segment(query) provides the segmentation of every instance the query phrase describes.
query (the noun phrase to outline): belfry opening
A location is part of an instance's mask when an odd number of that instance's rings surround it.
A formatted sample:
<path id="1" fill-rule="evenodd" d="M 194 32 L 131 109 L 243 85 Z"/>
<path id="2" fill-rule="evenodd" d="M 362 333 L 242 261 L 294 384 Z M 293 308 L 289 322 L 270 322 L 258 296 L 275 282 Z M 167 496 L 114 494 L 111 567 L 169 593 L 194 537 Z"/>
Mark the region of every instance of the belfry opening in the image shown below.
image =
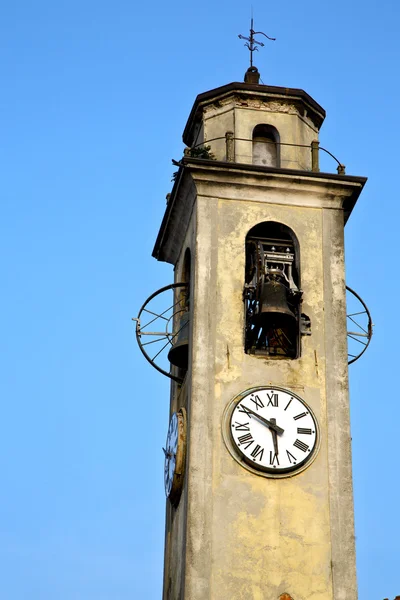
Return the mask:
<path id="1" fill-rule="evenodd" d="M 302 293 L 300 289 L 299 248 L 296 236 L 290 228 L 274 221 L 258 223 L 248 233 L 246 239 L 246 257 L 244 294 L 245 310 L 245 353 L 272 358 L 297 358 L 300 353 L 300 312 L 299 307 Z"/>

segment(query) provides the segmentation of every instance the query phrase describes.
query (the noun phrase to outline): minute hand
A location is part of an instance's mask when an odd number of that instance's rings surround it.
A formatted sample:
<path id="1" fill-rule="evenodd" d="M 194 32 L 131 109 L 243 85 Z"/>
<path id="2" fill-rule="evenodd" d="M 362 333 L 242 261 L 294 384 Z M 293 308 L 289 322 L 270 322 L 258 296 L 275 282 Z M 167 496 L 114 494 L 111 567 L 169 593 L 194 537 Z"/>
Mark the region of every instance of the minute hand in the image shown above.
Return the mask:
<path id="1" fill-rule="evenodd" d="M 271 429 L 275 431 L 280 435 L 284 433 L 284 429 L 281 428 L 277 425 L 273 423 L 269 420 L 263 417 L 256 412 L 249 408 L 243 405 L 242 405 L 245 410 L 250 413 L 257 417 L 259 420 L 265 424 Z"/>

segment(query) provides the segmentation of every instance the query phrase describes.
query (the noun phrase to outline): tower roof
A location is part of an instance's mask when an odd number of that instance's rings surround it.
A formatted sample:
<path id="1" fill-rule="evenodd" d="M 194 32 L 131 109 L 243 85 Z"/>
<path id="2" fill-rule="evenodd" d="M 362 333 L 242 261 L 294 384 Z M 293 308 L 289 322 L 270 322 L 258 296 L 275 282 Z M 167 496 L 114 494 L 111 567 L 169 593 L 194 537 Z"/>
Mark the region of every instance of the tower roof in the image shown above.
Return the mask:
<path id="1" fill-rule="evenodd" d="M 304 90 L 293 88 L 255 84 L 244 82 L 233 82 L 197 95 L 183 133 L 183 142 L 188 146 L 193 146 L 195 133 L 195 127 L 202 118 L 202 112 L 204 107 L 217 101 L 220 101 L 234 94 L 237 94 L 246 98 L 257 98 L 265 102 L 278 101 L 295 104 L 313 121 L 319 131 L 327 112 L 308 94 Z"/>

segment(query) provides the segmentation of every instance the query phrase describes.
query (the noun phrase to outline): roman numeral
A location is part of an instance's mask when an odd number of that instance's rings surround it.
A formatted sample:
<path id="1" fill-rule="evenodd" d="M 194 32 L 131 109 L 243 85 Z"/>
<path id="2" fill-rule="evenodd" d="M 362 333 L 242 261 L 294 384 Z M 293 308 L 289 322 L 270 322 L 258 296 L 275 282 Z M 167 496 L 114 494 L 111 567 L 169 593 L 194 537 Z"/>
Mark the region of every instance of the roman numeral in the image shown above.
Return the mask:
<path id="1" fill-rule="evenodd" d="M 285 412 L 291 403 L 293 399 L 293 397 L 291 397 L 289 401 L 284 410 Z"/>
<path id="2" fill-rule="evenodd" d="M 300 434 L 304 434 L 311 435 L 312 431 L 310 428 L 297 428 L 297 433 Z"/>
<path id="3" fill-rule="evenodd" d="M 254 398 L 250 397 L 250 400 L 256 405 L 256 409 L 262 408 L 264 407 L 264 403 L 261 400 L 258 395 L 254 395 L 256 396 Z"/>
<path id="4" fill-rule="evenodd" d="M 278 394 L 273 392 L 270 394 L 267 393 L 268 400 L 267 407 L 271 405 L 274 407 L 278 407 Z"/>
<path id="5" fill-rule="evenodd" d="M 246 450 L 254 441 L 254 439 L 252 437 L 251 433 L 248 433 L 238 437 L 239 445 L 241 445 L 245 446 Z"/>
<path id="6" fill-rule="evenodd" d="M 296 420 L 297 420 L 304 417 L 309 413 L 305 412 L 302 412 L 304 413 L 301 413 L 293 417 L 295 421 Z"/>
<path id="7" fill-rule="evenodd" d="M 309 446 L 303 442 L 297 439 L 294 443 L 293 445 L 302 451 L 305 452 L 309 449 Z"/>
<path id="8" fill-rule="evenodd" d="M 273 465 L 274 467 L 275 460 L 276 462 L 279 467 L 279 461 L 278 456 L 277 454 L 270 451 L 270 465 Z"/>
<path id="9" fill-rule="evenodd" d="M 235 422 L 235 424 L 234 426 L 236 431 L 250 431 L 249 423 L 241 423 Z M 311 434 L 311 429 L 310 432 Z"/>
<path id="10" fill-rule="evenodd" d="M 252 418 L 252 416 L 248 409 L 245 407 L 239 404 L 238 411 L 244 413 L 250 418 Z"/>
<path id="11" fill-rule="evenodd" d="M 290 463 L 291 465 L 293 461 L 294 465 L 295 464 L 297 460 L 295 456 L 294 456 L 287 450 L 286 449 L 287 456 Z"/>
<path id="12" fill-rule="evenodd" d="M 259 461 L 261 461 L 263 456 L 264 450 L 258 443 L 251 453 L 251 455 L 254 459 L 255 460 L 259 455 Z"/>

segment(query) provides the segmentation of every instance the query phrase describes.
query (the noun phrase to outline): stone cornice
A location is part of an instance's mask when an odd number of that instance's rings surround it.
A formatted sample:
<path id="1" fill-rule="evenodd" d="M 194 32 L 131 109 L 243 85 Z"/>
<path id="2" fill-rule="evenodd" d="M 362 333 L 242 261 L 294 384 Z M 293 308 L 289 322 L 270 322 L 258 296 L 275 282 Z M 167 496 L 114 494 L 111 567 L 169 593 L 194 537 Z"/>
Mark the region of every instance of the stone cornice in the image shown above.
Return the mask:
<path id="1" fill-rule="evenodd" d="M 306 112 L 313 122 L 319 131 L 326 115 L 325 111 L 312 97 L 303 90 L 295 88 L 287 88 L 275 86 L 270 86 L 238 82 L 234 82 L 197 95 L 183 133 L 183 141 L 188 146 L 192 146 L 195 126 L 201 120 L 204 108 L 214 103 L 223 101 L 228 97 L 239 95 L 246 98 L 257 98 L 265 102 L 274 101 L 288 103 L 292 103 L 302 106 L 303 111 Z"/>
<path id="2" fill-rule="evenodd" d="M 197 196 L 224 199 L 232 201 L 267 202 L 284 205 L 343 210 L 346 223 L 367 180 L 365 177 L 351 176 L 267 167 L 261 167 L 257 165 L 243 164 L 188 158 L 183 158 L 163 219 L 152 255 L 159 260 L 174 264 L 179 256 L 182 233 L 186 231 L 195 201 Z"/>

